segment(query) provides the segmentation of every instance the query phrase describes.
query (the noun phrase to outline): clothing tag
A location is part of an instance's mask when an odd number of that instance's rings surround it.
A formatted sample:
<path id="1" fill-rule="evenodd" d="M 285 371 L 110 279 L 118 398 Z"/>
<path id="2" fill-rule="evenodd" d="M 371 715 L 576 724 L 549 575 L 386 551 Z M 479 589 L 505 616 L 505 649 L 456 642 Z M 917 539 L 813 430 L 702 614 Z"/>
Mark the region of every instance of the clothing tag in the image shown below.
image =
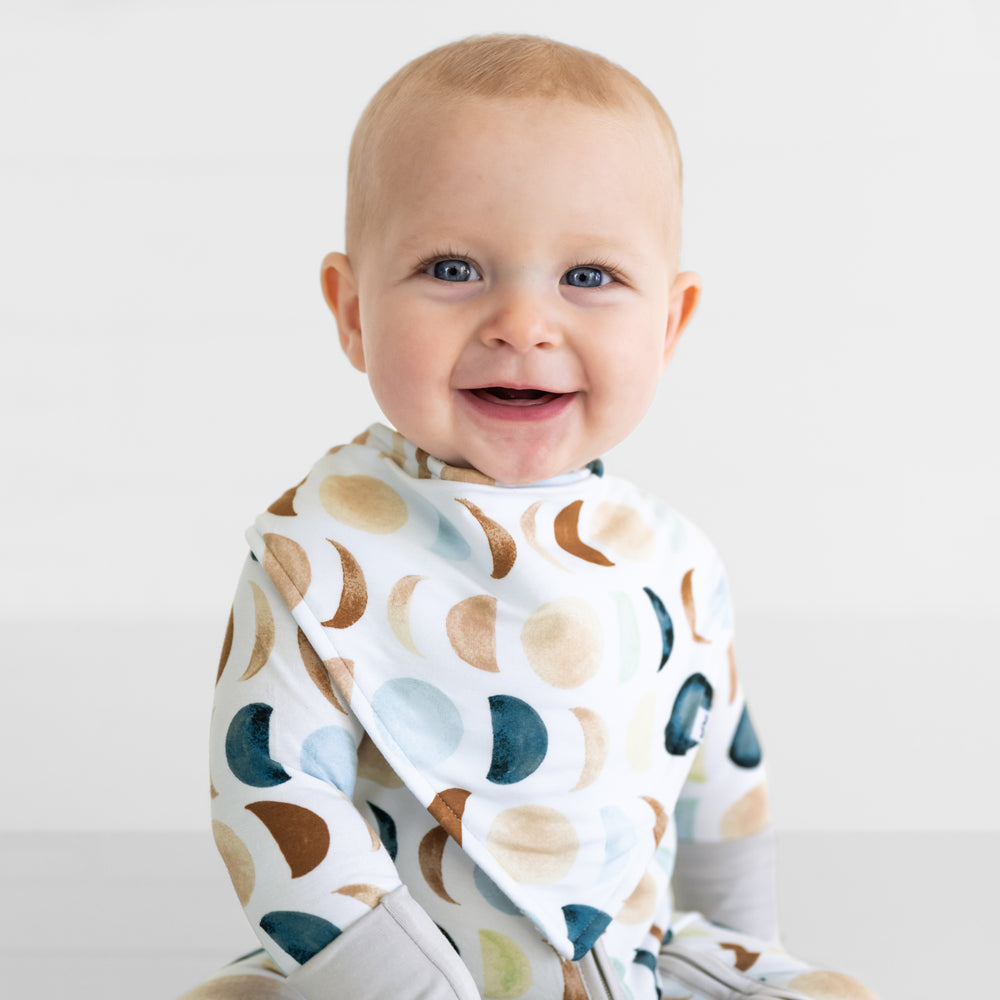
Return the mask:
<path id="1" fill-rule="evenodd" d="M 699 744 L 703 742 L 705 735 L 710 714 L 709 710 L 702 706 L 699 706 L 691 730 L 691 738 Z"/>

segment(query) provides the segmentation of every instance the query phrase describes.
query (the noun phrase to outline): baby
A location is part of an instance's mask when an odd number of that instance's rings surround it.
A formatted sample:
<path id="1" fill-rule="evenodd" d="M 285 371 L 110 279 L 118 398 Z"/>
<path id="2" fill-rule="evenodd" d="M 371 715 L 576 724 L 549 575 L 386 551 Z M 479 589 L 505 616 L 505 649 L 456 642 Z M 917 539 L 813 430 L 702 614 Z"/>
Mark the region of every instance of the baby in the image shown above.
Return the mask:
<path id="1" fill-rule="evenodd" d="M 874 998 L 860 982 L 792 959 L 778 945 L 772 846 L 761 754 L 734 665 L 730 600 L 719 557 L 695 527 L 635 485 L 604 473 L 599 457 L 638 425 L 700 296 L 699 278 L 678 270 L 682 173 L 673 128 L 654 96 L 629 73 L 595 55 L 543 39 L 498 35 L 450 44 L 410 63 L 385 84 L 362 116 L 351 149 L 345 250 L 323 261 L 322 285 L 348 358 L 367 378 L 388 421 L 333 449 L 255 522 L 221 657 L 211 739 L 214 836 L 262 948 L 186 995 L 187 999 L 566 998 Z"/>

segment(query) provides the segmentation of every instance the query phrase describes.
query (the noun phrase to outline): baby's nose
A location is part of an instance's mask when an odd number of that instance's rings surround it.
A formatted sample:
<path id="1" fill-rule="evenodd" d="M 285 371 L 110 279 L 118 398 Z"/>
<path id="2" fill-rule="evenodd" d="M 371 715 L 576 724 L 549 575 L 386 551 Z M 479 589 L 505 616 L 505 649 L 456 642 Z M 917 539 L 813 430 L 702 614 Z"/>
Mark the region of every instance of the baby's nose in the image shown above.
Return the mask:
<path id="1" fill-rule="evenodd" d="M 515 290 L 497 299 L 496 307 L 482 327 L 481 336 L 484 342 L 492 346 L 505 345 L 518 351 L 550 348 L 558 345 L 562 339 L 562 330 L 553 304 L 542 294 L 528 290 Z"/>

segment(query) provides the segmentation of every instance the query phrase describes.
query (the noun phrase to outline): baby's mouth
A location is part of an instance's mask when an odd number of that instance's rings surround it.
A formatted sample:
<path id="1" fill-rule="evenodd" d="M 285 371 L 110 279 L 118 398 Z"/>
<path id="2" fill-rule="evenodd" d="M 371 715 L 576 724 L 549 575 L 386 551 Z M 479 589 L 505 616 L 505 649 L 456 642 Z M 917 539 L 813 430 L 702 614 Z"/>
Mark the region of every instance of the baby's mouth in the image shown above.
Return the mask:
<path id="1" fill-rule="evenodd" d="M 501 386 L 493 386 L 474 389 L 470 390 L 472 394 L 478 398 L 488 402 L 511 406 L 537 406 L 550 402 L 564 394 L 547 391 L 542 389 L 519 389 Z"/>

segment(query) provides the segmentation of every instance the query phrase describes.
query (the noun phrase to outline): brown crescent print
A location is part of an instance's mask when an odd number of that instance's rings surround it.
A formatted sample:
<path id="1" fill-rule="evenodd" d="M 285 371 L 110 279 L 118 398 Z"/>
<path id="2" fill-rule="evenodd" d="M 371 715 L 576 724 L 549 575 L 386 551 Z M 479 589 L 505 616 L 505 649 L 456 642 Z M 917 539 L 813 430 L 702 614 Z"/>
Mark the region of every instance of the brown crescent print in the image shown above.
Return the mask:
<path id="1" fill-rule="evenodd" d="M 658 847 L 666 830 L 668 818 L 661 804 L 656 800 L 647 796 L 641 796 L 642 800 L 646 802 L 653 811 L 655 816 L 654 832 L 654 841 Z"/>
<path id="2" fill-rule="evenodd" d="M 330 675 L 326 667 L 300 628 L 297 633 L 297 638 L 300 657 L 309 676 L 326 700 L 342 713 L 346 715 L 347 711 L 340 703 L 334 690 Z"/>
<path id="3" fill-rule="evenodd" d="M 442 826 L 435 826 L 421 840 L 418 851 L 418 859 L 422 875 L 430 888 L 442 899 L 449 903 L 458 905 L 457 901 L 450 896 L 444 885 L 442 867 L 443 853 L 449 837 L 447 832 Z"/>
<path id="4" fill-rule="evenodd" d="M 356 623 L 363 615 L 367 605 L 367 589 L 365 579 L 359 564 L 352 554 L 343 546 L 331 539 L 327 539 L 337 550 L 341 558 L 343 581 L 339 606 L 333 617 L 321 623 L 325 626 L 341 629 L 346 628 Z"/>
<path id="5" fill-rule="evenodd" d="M 325 858 L 329 850 L 330 836 L 326 822 L 313 811 L 291 803 L 268 801 L 249 803 L 245 808 L 259 818 L 268 829 L 289 865 L 293 879 L 303 876 L 317 867 Z"/>
<path id="6" fill-rule="evenodd" d="M 306 481 L 303 479 L 298 483 L 290 488 L 267 508 L 268 512 L 281 516 L 295 516 L 296 512 L 293 505 L 297 490 Z"/>
<path id="7" fill-rule="evenodd" d="M 695 642 L 708 644 L 712 641 L 699 635 L 696 629 L 696 614 L 693 596 L 692 578 L 694 570 L 690 569 L 684 575 L 681 586 L 681 593 L 684 610 Z"/>
<path id="8" fill-rule="evenodd" d="M 554 519 L 554 531 L 557 544 L 568 553 L 593 564 L 603 566 L 614 566 L 613 562 L 596 549 L 585 544 L 580 538 L 578 532 L 579 517 L 583 502 L 582 500 L 576 500 L 560 511 Z"/>
<path id="9" fill-rule="evenodd" d="M 231 651 L 234 635 L 234 609 L 231 607 L 221 652 L 216 680 L 216 685 L 218 684 L 228 660 Z"/>
<path id="10" fill-rule="evenodd" d="M 457 497 L 455 501 L 466 507 L 483 529 L 489 545 L 493 562 L 493 570 L 491 576 L 495 579 L 501 579 L 509 573 L 514 564 L 517 555 L 515 541 L 506 529 L 483 513 L 481 509 L 470 501 Z"/>
<path id="11" fill-rule="evenodd" d="M 239 680 L 246 681 L 260 671 L 269 659 L 275 643 L 275 622 L 267 598 L 259 586 L 250 580 L 255 612 L 255 633 L 254 644 L 249 663 Z"/>

